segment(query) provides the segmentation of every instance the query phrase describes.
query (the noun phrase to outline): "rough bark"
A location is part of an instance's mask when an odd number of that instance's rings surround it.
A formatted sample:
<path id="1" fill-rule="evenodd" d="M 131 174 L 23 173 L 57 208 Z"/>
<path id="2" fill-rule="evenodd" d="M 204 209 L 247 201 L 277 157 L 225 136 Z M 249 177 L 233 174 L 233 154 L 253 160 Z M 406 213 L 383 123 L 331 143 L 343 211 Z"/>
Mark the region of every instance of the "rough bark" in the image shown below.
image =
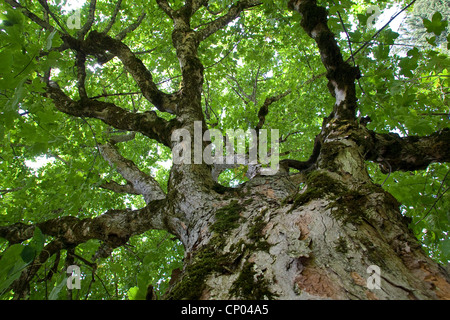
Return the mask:
<path id="1" fill-rule="evenodd" d="M 223 194 L 215 209 L 202 212 L 202 216 L 186 230 L 185 244 L 187 249 L 183 273 L 167 295 L 169 299 L 445 299 L 450 298 L 450 286 L 445 271 L 435 264 L 424 254 L 413 235 L 409 231 L 404 217 L 399 213 L 397 201 L 381 188 L 370 183 L 363 186 L 349 184 L 340 177 L 326 170 L 318 170 L 308 175 L 307 186 L 299 192 L 286 176 L 258 177 L 235 190 Z M 381 289 L 369 289 L 367 267 L 377 265 L 381 270 Z"/>

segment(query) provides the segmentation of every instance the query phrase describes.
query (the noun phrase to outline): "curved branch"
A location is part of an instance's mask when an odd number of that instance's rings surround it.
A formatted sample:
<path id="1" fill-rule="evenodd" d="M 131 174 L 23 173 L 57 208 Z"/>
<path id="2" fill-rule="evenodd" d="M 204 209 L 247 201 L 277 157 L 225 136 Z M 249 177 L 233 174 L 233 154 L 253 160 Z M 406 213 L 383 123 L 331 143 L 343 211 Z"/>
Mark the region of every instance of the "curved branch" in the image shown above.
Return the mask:
<path id="1" fill-rule="evenodd" d="M 104 54 L 106 50 L 120 59 L 127 70 L 133 77 L 145 98 L 153 104 L 159 111 L 175 114 L 177 103 L 177 94 L 167 94 L 159 90 L 153 80 L 152 74 L 150 72 L 139 58 L 133 53 L 129 47 L 117 39 L 114 39 L 104 34 L 92 30 L 87 37 L 86 42 L 72 43 L 72 47 L 80 46 L 84 52 L 95 55 Z"/>
<path id="2" fill-rule="evenodd" d="M 284 92 L 278 95 L 266 98 L 263 104 L 260 108 L 258 112 L 258 115 L 259 121 L 255 129 L 258 133 L 260 129 L 261 129 L 265 122 L 265 117 L 267 116 L 268 112 L 268 107 L 272 104 L 280 100 L 288 95 L 292 92 L 290 88 Z"/>
<path id="3" fill-rule="evenodd" d="M 290 168 L 296 169 L 300 171 L 301 172 L 303 172 L 312 168 L 315 164 L 320 154 L 321 149 L 322 145 L 322 137 L 320 133 L 319 135 L 317 135 L 315 139 L 313 151 L 309 159 L 305 161 L 301 161 L 292 159 L 284 159 L 280 161 L 280 165 Z"/>
<path id="4" fill-rule="evenodd" d="M 243 0 L 238 2 L 230 8 L 226 14 L 213 21 L 209 23 L 203 28 L 197 31 L 197 38 L 200 42 L 204 40 L 219 30 L 223 28 L 236 18 L 239 17 L 240 13 L 246 9 L 257 6 L 262 4 L 262 2 L 257 0 Z"/>
<path id="5" fill-rule="evenodd" d="M 359 67 L 352 67 L 348 62 L 344 61 L 341 52 L 334 35 L 327 25 L 328 19 L 326 9 L 317 5 L 317 0 L 291 0 L 288 5 L 291 10 L 295 10 L 302 16 L 301 25 L 307 34 L 316 41 L 321 56 L 322 62 L 327 71 L 328 84 L 328 88 L 332 96 L 336 98 L 336 102 L 334 108 L 334 117 L 345 119 L 354 119 L 356 114 L 357 102 L 355 84 L 355 80 L 360 78 Z"/>
<path id="6" fill-rule="evenodd" d="M 73 116 L 80 117 L 85 117 L 96 118 L 118 129 L 139 132 L 150 138 L 170 147 L 171 143 L 169 133 L 173 125 L 172 121 L 167 121 L 157 116 L 156 112 L 135 113 L 119 107 L 112 103 L 89 99 L 85 99 L 81 101 L 74 101 L 69 97 L 58 87 L 56 83 L 51 82 L 47 87 L 46 96 L 52 99 L 56 108 L 60 111 Z"/>
<path id="7" fill-rule="evenodd" d="M 99 146 L 99 150 L 104 159 L 109 163 L 111 167 L 114 167 L 133 188 L 136 192 L 143 195 L 144 199 L 147 204 L 154 200 L 164 199 L 165 195 L 158 182 L 152 177 L 141 171 L 134 162 L 123 157 L 119 152 L 115 146 L 110 143 Z"/>
<path id="8" fill-rule="evenodd" d="M 0 226 L 0 236 L 8 241 L 12 244 L 16 243 L 20 243 L 33 237 L 35 228 L 38 227 L 43 233 L 54 237 L 61 240 L 66 245 L 70 245 L 74 246 L 85 242 L 91 239 L 98 239 L 118 246 L 125 243 L 130 237 L 144 232 L 151 229 L 158 229 L 171 231 L 166 218 L 167 211 L 165 200 L 156 200 L 149 203 L 146 207 L 135 210 L 126 209 L 122 210 L 110 210 L 99 216 L 92 218 L 81 219 L 71 216 L 66 216 L 49 220 L 31 225 L 21 223 L 17 223 L 9 226 Z"/>
<path id="9" fill-rule="evenodd" d="M 395 133 L 388 133 L 382 134 L 371 132 L 371 139 L 365 159 L 378 163 L 383 173 L 398 171 L 406 171 L 421 170 L 427 168 L 431 163 L 438 162 L 450 162 L 450 129 L 446 128 L 427 136 L 413 136 L 401 137 Z"/>

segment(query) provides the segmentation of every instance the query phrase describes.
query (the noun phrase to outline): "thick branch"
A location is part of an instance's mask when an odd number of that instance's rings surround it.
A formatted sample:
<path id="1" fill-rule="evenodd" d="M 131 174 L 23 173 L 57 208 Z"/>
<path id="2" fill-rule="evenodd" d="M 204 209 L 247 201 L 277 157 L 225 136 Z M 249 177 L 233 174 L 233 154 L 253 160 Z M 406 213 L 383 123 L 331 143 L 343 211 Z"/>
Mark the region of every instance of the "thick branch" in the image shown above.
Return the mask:
<path id="1" fill-rule="evenodd" d="M 427 136 L 420 137 L 416 136 L 401 137 L 394 133 L 380 134 L 372 132 L 372 137 L 371 146 L 366 156 L 366 160 L 374 161 L 379 164 L 383 172 L 387 173 L 391 171 L 409 171 L 425 169 L 430 164 L 436 162 L 450 162 L 450 129 L 446 128 Z"/>
<path id="2" fill-rule="evenodd" d="M 133 161 L 125 158 L 120 154 L 116 147 L 109 143 L 108 144 L 100 145 L 99 148 L 100 152 L 104 159 L 122 175 L 132 186 L 134 190 L 140 194 L 142 194 L 147 204 L 151 201 L 156 200 L 164 199 L 165 195 L 160 186 L 159 183 L 150 176 L 140 170 Z"/>
<path id="3" fill-rule="evenodd" d="M 230 8 L 226 14 L 213 21 L 209 23 L 203 28 L 197 31 L 197 36 L 199 41 L 202 41 L 210 36 L 219 30 L 223 28 L 240 15 L 240 13 L 246 9 L 262 4 L 262 2 L 255 0 L 244 0 L 238 2 Z"/>
<path id="4" fill-rule="evenodd" d="M 86 42 L 82 42 L 78 44 L 73 43 L 73 46 L 80 45 L 82 50 L 89 54 L 102 54 L 106 51 L 108 51 L 119 58 L 122 62 L 127 70 L 133 77 L 145 98 L 151 102 L 158 110 L 174 114 L 176 110 L 177 100 L 177 96 L 173 94 L 171 95 L 165 93 L 159 90 L 153 80 L 152 74 L 150 72 L 139 58 L 131 51 L 129 47 L 124 44 L 120 40 L 114 39 L 104 34 L 92 30 L 88 36 Z"/>
<path id="5" fill-rule="evenodd" d="M 85 117 L 96 118 L 118 129 L 139 132 L 165 145 L 170 147 L 171 143 L 169 133 L 172 126 L 172 122 L 167 121 L 157 116 L 155 112 L 135 113 L 119 107 L 112 103 L 104 102 L 91 99 L 87 99 L 80 101 L 74 101 L 69 97 L 59 88 L 53 83 L 47 87 L 47 92 L 46 96 L 52 99 L 56 108 L 60 111 L 73 116 L 80 117 Z"/>
<path id="6" fill-rule="evenodd" d="M 307 34 L 317 42 L 323 64 L 327 70 L 328 86 L 330 92 L 336 99 L 333 113 L 335 117 L 346 119 L 354 119 L 357 107 L 357 103 L 355 85 L 355 80 L 360 77 L 359 69 L 352 66 L 343 60 L 341 52 L 334 35 L 329 28 L 327 24 L 327 12 L 325 8 L 317 6 L 316 0 L 291 0 L 289 3 L 289 8 L 298 12 L 302 16 L 301 25 Z"/>
<path id="7" fill-rule="evenodd" d="M 8 241 L 12 244 L 16 243 L 20 243 L 33 237 L 35 227 L 38 227 L 44 234 L 52 236 L 64 242 L 65 244 L 76 245 L 83 243 L 91 239 L 98 239 L 107 242 L 111 242 L 124 244 L 131 236 L 139 234 L 151 229 L 171 230 L 164 218 L 166 212 L 164 200 L 157 200 L 152 202 L 144 208 L 136 210 L 124 209 L 126 210 L 111 210 L 97 217 L 82 219 L 70 216 L 52 219 L 32 225 L 28 225 L 21 223 L 17 223 L 13 225 L 0 227 L 0 236 Z"/>
<path id="8" fill-rule="evenodd" d="M 77 52 L 76 57 L 77 77 L 77 83 L 79 95 L 82 100 L 88 99 L 85 85 L 86 75 L 86 65 L 85 67 L 86 59 L 85 54 L 81 52 Z"/>

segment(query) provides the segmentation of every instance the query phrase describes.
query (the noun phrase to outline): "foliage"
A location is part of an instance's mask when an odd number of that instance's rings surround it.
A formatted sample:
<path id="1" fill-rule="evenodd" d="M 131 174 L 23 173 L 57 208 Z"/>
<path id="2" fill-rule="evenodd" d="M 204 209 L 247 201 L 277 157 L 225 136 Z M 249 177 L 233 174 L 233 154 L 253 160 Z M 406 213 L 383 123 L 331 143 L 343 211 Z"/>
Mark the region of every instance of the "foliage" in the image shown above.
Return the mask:
<path id="1" fill-rule="evenodd" d="M 100 121 L 73 117 L 57 111 L 50 100 L 43 97 L 43 84 L 39 78 L 52 66 L 52 76 L 72 98 L 78 99 L 73 53 L 55 50 L 62 42 L 58 34 L 43 31 L 21 13 L 1 1 L 0 6 L 0 206 L 0 225 L 7 225 L 19 222 L 30 224 L 64 216 L 95 217 L 112 208 L 143 207 L 145 203 L 141 196 L 119 194 L 99 187 L 105 181 L 124 182 L 122 177 L 100 157 L 97 146 L 105 141 L 112 129 Z M 230 25 L 209 38 L 201 45 L 199 54 L 204 67 L 203 107 L 207 124 L 221 130 L 254 128 L 258 122 L 258 109 L 266 98 L 290 90 L 291 94 L 273 104 L 263 127 L 280 129 L 282 158 L 307 159 L 311 153 L 315 136 L 319 132 L 323 117 L 330 113 L 334 102 L 327 89 L 323 66 L 315 44 L 301 29 L 298 16 L 287 9 L 286 1 L 264 1 L 263 7 L 246 11 Z M 329 10 L 331 31 L 341 35 L 339 43 L 346 59 L 353 59 L 363 72 L 358 89 L 360 117 L 370 116 L 369 128 L 382 132 L 393 132 L 403 135 L 425 135 L 449 126 L 450 59 L 445 50 L 450 46 L 445 15 L 427 14 L 422 23 L 429 46 L 423 47 L 410 41 L 405 55 L 393 55 L 401 35 L 387 27 L 374 39 L 375 27 L 367 25 L 369 5 L 377 4 L 382 10 L 396 4 L 396 1 L 321 1 Z M 110 258 L 99 260 L 96 268 L 76 259 L 82 267 L 82 289 L 74 293 L 78 299 L 143 299 L 150 283 L 161 296 L 168 287 L 171 271 L 181 266 L 183 251 L 181 244 L 162 231 L 150 231 L 130 239 L 126 246 L 114 250 Z M 450 260 L 449 222 L 450 218 L 450 165 L 436 163 L 424 171 L 384 174 L 374 165 L 368 164 L 371 176 L 402 203 L 403 214 L 412 218 L 411 228 L 432 258 L 445 264 Z M 147 14 L 144 23 L 124 40 L 134 52 L 149 51 L 138 56 L 152 73 L 160 88 L 171 92 L 180 87 L 180 73 L 176 56 L 171 44 L 171 23 L 154 1 L 137 0 L 122 2 L 119 20 L 126 25 L 132 23 L 143 9 Z M 89 96 L 116 103 L 121 107 L 142 112 L 155 109 L 142 95 L 126 70 L 114 59 L 104 65 L 90 57 L 86 84 Z M 135 139 L 119 146 L 121 153 L 155 178 L 166 191 L 171 151 L 138 134 Z M 2 299 L 11 299 L 11 292 L 3 292 L 48 241 L 37 231 L 28 244 L 9 245 L 0 238 L 0 292 Z M 63 255 L 52 256 L 40 271 L 31 291 L 31 299 L 64 299 L 63 288 L 66 278 Z M 203 8 L 194 16 L 193 27 L 207 23 L 221 10 L 235 1 L 210 1 L 209 11 Z M 98 1 L 94 29 L 103 30 L 115 6 L 115 1 Z M 246 180 L 243 166 L 223 173 L 218 181 L 225 185 L 235 185 Z M 75 253 L 89 262 L 99 245 L 99 241 L 89 241 L 77 247 Z M 50 1 L 50 7 L 64 23 L 73 12 L 67 10 L 66 1 Z M 38 13 L 43 10 L 37 1 L 22 1 L 30 11 Z M 86 1 L 82 7 L 81 18 L 85 19 L 89 5 Z M 350 55 L 364 44 L 368 44 L 354 58 Z M 112 26 L 113 33 L 121 30 L 121 23 Z M 168 1 L 176 7 L 182 1 Z M 163 119 L 171 117 L 157 111 Z M 57 270 L 50 278 L 53 266 Z"/>
<path id="2" fill-rule="evenodd" d="M 410 15 L 406 18 L 404 26 L 402 28 L 404 41 L 409 41 L 414 45 L 434 46 L 439 45 L 444 49 L 450 50 L 450 47 L 447 47 L 447 40 L 449 36 L 448 17 L 450 14 L 450 7 L 447 0 L 418 0 L 413 9 Z"/>

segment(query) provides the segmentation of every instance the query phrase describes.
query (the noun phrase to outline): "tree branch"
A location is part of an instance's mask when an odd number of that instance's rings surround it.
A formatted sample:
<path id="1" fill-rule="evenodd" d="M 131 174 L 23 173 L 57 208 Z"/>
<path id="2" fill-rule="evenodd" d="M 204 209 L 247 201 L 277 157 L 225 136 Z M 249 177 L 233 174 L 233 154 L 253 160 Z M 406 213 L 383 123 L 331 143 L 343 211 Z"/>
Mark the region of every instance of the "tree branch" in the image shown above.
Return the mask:
<path id="1" fill-rule="evenodd" d="M 77 38 L 79 39 L 83 39 L 91 28 L 94 21 L 95 15 L 96 4 L 96 0 L 91 0 L 90 3 L 89 11 L 87 21 L 77 33 Z"/>
<path id="2" fill-rule="evenodd" d="M 85 85 L 86 75 L 86 68 L 85 64 L 86 60 L 86 57 L 84 53 L 80 51 L 77 51 L 76 56 L 77 78 L 77 84 L 79 95 L 81 99 L 81 100 L 85 100 L 88 98 Z"/>
<path id="3" fill-rule="evenodd" d="M 100 185 L 101 188 L 112 191 L 116 193 L 129 194 L 140 195 L 140 193 L 134 188 L 132 184 L 128 183 L 124 185 L 122 185 L 114 181 L 108 181 L 110 182 L 105 182 Z"/>
<path id="4" fill-rule="evenodd" d="M 255 129 L 257 133 L 258 133 L 260 129 L 261 129 L 265 122 L 265 118 L 268 113 L 268 108 L 271 104 L 276 102 L 280 100 L 290 94 L 293 90 L 289 89 L 284 92 L 278 95 L 266 98 L 263 104 L 260 108 L 258 112 L 258 115 L 259 121 Z"/>
<path id="5" fill-rule="evenodd" d="M 262 4 L 262 2 L 255 0 L 243 0 L 238 2 L 230 8 L 226 14 L 213 21 L 209 23 L 203 28 L 197 31 L 197 37 L 200 42 L 204 40 L 219 30 L 223 28 L 239 16 L 241 12 L 245 10 Z"/>
<path id="6" fill-rule="evenodd" d="M 355 85 L 355 80 L 360 78 L 359 67 L 352 67 L 348 62 L 344 61 L 341 52 L 334 35 L 329 28 L 327 24 L 328 17 L 326 9 L 317 5 L 317 0 L 291 0 L 288 5 L 289 8 L 298 12 L 302 16 L 301 25 L 307 34 L 317 42 L 323 64 L 327 70 L 328 86 L 329 91 L 336 100 L 333 112 L 334 117 L 345 119 L 354 119 L 356 114 L 357 103 Z"/>
<path id="7" fill-rule="evenodd" d="M 121 155 L 115 146 L 110 143 L 99 146 L 99 150 L 104 159 L 118 172 L 122 175 L 125 180 L 130 184 L 137 193 L 143 195 L 144 199 L 147 204 L 154 200 L 164 199 L 165 195 L 157 181 L 153 178 L 140 170 L 133 161 L 125 158 Z"/>
<path id="8" fill-rule="evenodd" d="M 158 229 L 170 231 L 171 227 L 167 225 L 167 220 L 163 218 L 167 212 L 166 205 L 164 200 L 155 200 L 143 208 L 135 210 L 126 209 L 122 210 L 110 210 L 99 216 L 92 218 L 81 219 L 71 216 L 66 216 L 49 220 L 31 225 L 21 223 L 17 223 L 9 226 L 0 226 L 0 236 L 10 242 L 10 244 L 20 243 L 33 237 L 35 228 L 38 227 L 44 234 L 52 236 L 60 240 L 67 245 L 75 246 L 91 239 L 98 239 L 107 242 L 116 243 L 118 246 L 125 243 L 131 236 L 139 234 L 151 229 Z"/>
<path id="9" fill-rule="evenodd" d="M 138 17 L 137 21 L 133 23 L 129 26 L 116 35 L 115 38 L 117 40 L 123 40 L 127 35 L 129 33 L 137 29 L 142 22 L 146 16 L 146 13 L 144 12 Z"/>
<path id="10" fill-rule="evenodd" d="M 115 23 L 118 12 L 119 12 L 122 1 L 123 0 L 118 0 L 116 4 L 115 8 L 111 17 L 108 23 L 108 24 L 102 32 L 102 33 L 107 34 L 110 30 L 114 24 Z"/>
<path id="11" fill-rule="evenodd" d="M 119 58 L 127 70 L 133 77 L 145 98 L 153 104 L 160 111 L 174 114 L 176 112 L 177 98 L 177 94 L 167 94 L 159 90 L 153 80 L 153 78 L 150 72 L 136 55 L 125 44 L 118 40 L 96 31 L 93 31 L 89 33 L 86 41 L 79 44 L 82 50 L 90 54 L 101 54 L 108 51 Z M 75 42 L 73 46 L 77 45 Z"/>
<path id="12" fill-rule="evenodd" d="M 368 144 L 368 150 L 366 155 L 366 159 L 379 164 L 383 173 L 398 171 L 406 171 L 421 170 L 427 168 L 431 163 L 438 162 L 450 162 L 450 129 L 446 128 L 430 135 L 421 137 L 417 136 L 400 137 L 397 133 L 388 133 L 382 134 L 371 132 L 372 136 Z"/>
<path id="13" fill-rule="evenodd" d="M 9 4 L 12 8 L 18 8 L 22 9 L 22 13 L 31 20 L 36 23 L 43 28 L 47 30 L 52 31 L 56 29 L 47 21 L 45 21 L 40 18 L 23 6 L 14 0 L 5 0 L 5 2 Z M 62 35 L 64 34 L 64 31 L 58 30 L 57 31 L 58 33 Z"/>
<path id="14" fill-rule="evenodd" d="M 54 19 L 56 23 L 65 34 L 69 34 L 68 33 L 64 26 L 60 23 L 58 18 L 56 16 L 50 9 L 48 5 L 47 0 L 38 0 L 38 1 L 44 9 L 47 14 L 51 14 L 49 15 Z M 48 18 L 47 21 L 48 23 Z"/>
<path id="15" fill-rule="evenodd" d="M 81 101 L 74 101 L 69 97 L 58 87 L 51 81 L 47 88 L 46 96 L 52 99 L 56 108 L 60 111 L 73 116 L 80 117 L 86 117 L 99 119 L 115 128 L 128 131 L 136 131 L 167 146 L 171 146 L 170 136 L 169 132 L 173 125 L 173 121 L 167 121 L 157 116 L 156 112 L 135 113 L 119 107 L 112 103 L 90 99 L 86 99 Z"/>
<path id="16" fill-rule="evenodd" d="M 156 1 L 159 7 L 172 19 L 173 17 L 174 11 L 170 6 L 167 0 L 158 0 Z"/>
<path id="17" fill-rule="evenodd" d="M 280 161 L 280 165 L 290 168 L 296 169 L 302 172 L 303 171 L 310 170 L 315 164 L 320 154 L 321 149 L 322 145 L 322 139 L 321 134 L 318 134 L 315 139 L 313 151 L 309 159 L 305 161 L 301 161 L 290 159 L 285 159 Z"/>

